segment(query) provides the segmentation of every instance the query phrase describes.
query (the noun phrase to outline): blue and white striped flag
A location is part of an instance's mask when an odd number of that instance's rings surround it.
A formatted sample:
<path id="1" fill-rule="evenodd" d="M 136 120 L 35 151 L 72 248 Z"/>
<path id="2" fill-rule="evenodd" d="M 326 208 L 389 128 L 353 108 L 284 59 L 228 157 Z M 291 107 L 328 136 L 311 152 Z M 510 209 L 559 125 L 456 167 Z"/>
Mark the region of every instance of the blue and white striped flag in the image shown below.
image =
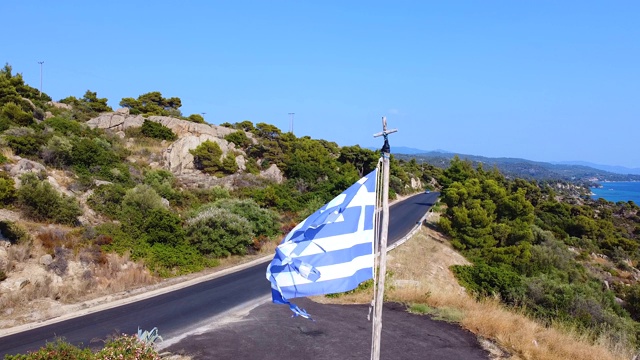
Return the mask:
<path id="1" fill-rule="evenodd" d="M 374 220 L 376 197 L 377 170 L 374 170 L 307 218 L 291 230 L 276 249 L 274 258 L 267 268 L 266 277 L 271 283 L 273 303 L 288 304 L 294 314 L 309 318 L 305 311 L 287 301 L 292 298 L 343 292 L 356 288 L 360 283 L 373 277 L 374 255 Z"/>

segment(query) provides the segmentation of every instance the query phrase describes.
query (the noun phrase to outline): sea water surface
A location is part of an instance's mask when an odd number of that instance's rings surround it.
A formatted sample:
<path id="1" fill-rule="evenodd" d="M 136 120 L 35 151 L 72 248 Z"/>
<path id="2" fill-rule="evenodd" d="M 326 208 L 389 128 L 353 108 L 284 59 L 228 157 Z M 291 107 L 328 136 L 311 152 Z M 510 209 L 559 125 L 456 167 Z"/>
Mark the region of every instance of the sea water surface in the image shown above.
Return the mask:
<path id="1" fill-rule="evenodd" d="M 631 200 L 640 206 L 640 182 L 601 182 L 602 188 L 592 188 L 591 191 L 596 195 L 592 195 L 592 198 L 597 199 L 601 197 L 609 201 L 616 202 L 622 201 L 626 202 Z"/>

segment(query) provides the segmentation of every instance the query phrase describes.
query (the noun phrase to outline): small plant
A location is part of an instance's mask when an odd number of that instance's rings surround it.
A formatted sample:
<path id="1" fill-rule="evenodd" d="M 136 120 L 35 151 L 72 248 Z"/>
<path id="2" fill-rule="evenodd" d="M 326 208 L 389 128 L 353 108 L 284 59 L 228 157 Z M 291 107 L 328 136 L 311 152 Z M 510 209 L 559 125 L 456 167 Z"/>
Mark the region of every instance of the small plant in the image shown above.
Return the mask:
<path id="1" fill-rule="evenodd" d="M 161 124 L 148 120 L 144 120 L 143 124 L 141 128 L 141 133 L 146 136 L 158 139 L 172 141 L 177 139 L 177 135 L 173 131 L 167 127 Z"/>
<path id="2" fill-rule="evenodd" d="M 152 345 L 159 340 L 163 341 L 162 337 L 159 335 L 157 326 L 155 327 L 149 331 L 142 331 L 142 329 L 138 328 L 137 336 L 138 340 L 139 340 L 148 345 Z"/>

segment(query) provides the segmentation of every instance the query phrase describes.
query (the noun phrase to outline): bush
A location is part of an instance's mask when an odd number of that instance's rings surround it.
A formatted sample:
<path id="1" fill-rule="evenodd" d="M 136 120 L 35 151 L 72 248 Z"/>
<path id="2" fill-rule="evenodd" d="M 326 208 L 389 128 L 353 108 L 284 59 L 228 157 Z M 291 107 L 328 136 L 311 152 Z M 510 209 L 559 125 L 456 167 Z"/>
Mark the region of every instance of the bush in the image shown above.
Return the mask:
<path id="1" fill-rule="evenodd" d="M 251 140 L 248 138 L 245 132 L 240 130 L 226 135 L 226 136 L 223 138 L 229 142 L 234 143 L 238 148 L 245 149 L 252 144 Z"/>
<path id="2" fill-rule="evenodd" d="M 15 195 L 15 182 L 6 172 L 2 171 L 0 174 L 0 207 L 7 205 L 13 202 Z"/>
<path id="3" fill-rule="evenodd" d="M 222 169 L 225 174 L 233 174 L 237 172 L 238 170 L 238 166 L 234 156 L 233 152 L 229 151 L 223 159 L 222 164 Z"/>
<path id="4" fill-rule="evenodd" d="M 242 217 L 249 221 L 251 225 L 252 231 L 256 236 L 263 236 L 272 237 L 278 234 L 279 226 L 278 219 L 278 215 L 271 210 L 261 208 L 256 202 L 251 199 L 246 199 L 242 200 L 238 199 L 222 199 L 217 201 L 213 205 L 214 207 L 226 209 L 233 213 Z"/>
<path id="5" fill-rule="evenodd" d="M 177 139 L 177 135 L 170 129 L 162 124 L 147 120 L 144 120 L 141 129 L 141 133 L 146 136 L 157 139 L 173 141 Z"/>
<path id="6" fill-rule="evenodd" d="M 121 207 L 121 211 L 119 217 L 124 223 L 136 226 L 143 224 L 145 219 L 153 209 L 159 209 L 164 208 L 161 197 L 157 194 L 155 190 L 148 185 L 142 184 L 132 189 L 127 190 L 122 200 Z"/>
<path id="7" fill-rule="evenodd" d="M 59 338 L 52 342 L 48 342 L 45 346 L 38 350 L 25 355 L 21 354 L 15 355 L 5 355 L 5 360 L 58 360 L 62 359 L 69 360 L 93 360 L 95 357 L 89 348 L 81 349 L 67 342 L 60 338 Z"/>
<path id="8" fill-rule="evenodd" d="M 196 148 L 188 151 L 194 156 L 194 164 L 195 168 L 208 174 L 215 175 L 221 170 L 222 165 L 220 159 L 222 151 L 219 145 L 215 142 L 207 140 Z"/>
<path id="9" fill-rule="evenodd" d="M 13 150 L 14 154 L 29 157 L 35 157 L 38 153 L 41 146 L 44 145 L 46 137 L 41 133 L 37 133 L 34 129 L 26 127 L 19 128 L 13 128 L 6 131 L 4 139 L 5 139 L 7 145 Z"/>
<path id="10" fill-rule="evenodd" d="M 121 211 L 121 204 L 126 193 L 126 189 L 122 186 L 117 184 L 109 184 L 107 185 L 101 185 L 97 187 L 87 201 L 88 205 L 95 211 L 112 219 L 114 219 L 118 217 Z"/>
<path id="11" fill-rule="evenodd" d="M 46 145 L 41 148 L 39 152 L 42 159 L 48 164 L 57 167 L 61 167 L 70 163 L 71 163 L 72 145 L 70 141 L 67 138 L 54 135 L 49 140 Z"/>
<path id="12" fill-rule="evenodd" d="M 25 242 L 29 240 L 29 236 L 26 230 L 22 228 L 18 225 L 12 222 L 7 220 L 2 220 L 4 221 L 0 221 L 0 232 L 5 239 L 9 240 L 10 243 L 15 244 Z"/>
<path id="13" fill-rule="evenodd" d="M 196 216 L 188 221 L 186 231 L 187 241 L 194 246 L 203 254 L 218 257 L 225 257 L 233 254 L 242 255 L 246 253 L 247 247 L 251 245 L 254 235 L 251 231 L 252 227 L 248 220 L 226 209 L 212 208 L 201 212 Z"/>
<path id="14" fill-rule="evenodd" d="M 145 233 L 148 240 L 149 244 L 159 243 L 174 246 L 182 244 L 185 236 L 184 231 L 182 227 L 180 218 L 176 215 L 168 210 L 163 208 L 157 208 L 149 211 L 148 215 L 145 217 L 142 229 Z"/>
<path id="15" fill-rule="evenodd" d="M 115 359 L 140 360 L 160 360 L 161 358 L 151 345 L 139 340 L 135 335 L 129 335 L 123 334 L 123 335 L 107 342 L 102 350 L 96 353 L 95 360 L 102 359 L 106 360 Z"/>
<path id="16" fill-rule="evenodd" d="M 71 225 L 76 223 L 78 218 L 82 213 L 78 204 L 75 199 L 58 193 L 48 181 L 41 181 L 32 173 L 26 173 L 21 178 L 22 185 L 16 193 L 18 205 L 27 216 L 36 221 L 52 221 L 58 223 Z"/>
<path id="17" fill-rule="evenodd" d="M 197 123 L 201 123 L 202 124 L 206 123 L 203 117 L 204 116 L 202 116 L 198 114 L 191 114 L 186 120 Z"/>
<path id="18" fill-rule="evenodd" d="M 32 124 L 34 120 L 32 115 L 23 110 L 20 106 L 14 103 L 10 102 L 5 104 L 4 104 L 0 110 L 0 119 L 3 119 L 8 122 L 19 126 L 28 126 Z"/>
<path id="19" fill-rule="evenodd" d="M 480 296 L 487 296 L 500 295 L 501 299 L 507 303 L 513 304 L 520 300 L 524 291 L 522 277 L 506 266 L 494 267 L 481 263 L 472 266 L 464 265 L 455 265 L 450 268 L 461 283 L 470 291 Z"/>
<path id="20" fill-rule="evenodd" d="M 47 119 L 43 122 L 45 126 L 49 126 L 59 133 L 63 135 L 75 135 L 80 136 L 83 130 L 81 123 L 61 117 L 56 116 L 51 118 Z"/>
<path id="21" fill-rule="evenodd" d="M 128 335 L 124 334 L 104 343 L 104 348 L 95 353 L 88 348 L 79 348 L 59 338 L 54 342 L 48 342 L 45 346 L 38 350 L 27 354 L 9 355 L 5 355 L 5 360 L 113 360 L 117 359 L 138 360 L 160 360 L 161 358 L 152 345 L 139 340 L 135 335 Z"/>

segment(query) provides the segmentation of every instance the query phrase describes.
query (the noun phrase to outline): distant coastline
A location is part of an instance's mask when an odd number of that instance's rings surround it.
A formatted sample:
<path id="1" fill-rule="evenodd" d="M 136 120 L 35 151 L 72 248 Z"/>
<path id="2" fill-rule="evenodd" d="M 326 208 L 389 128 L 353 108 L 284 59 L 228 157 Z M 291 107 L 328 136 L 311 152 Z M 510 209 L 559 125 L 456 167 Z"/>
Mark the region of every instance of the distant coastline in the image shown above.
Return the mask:
<path id="1" fill-rule="evenodd" d="M 640 204 L 640 181 L 626 181 L 622 182 L 606 181 L 602 181 L 597 184 L 601 186 L 591 188 L 591 197 L 594 199 L 603 198 L 608 201 L 615 202 L 625 202 L 632 201 L 637 204 Z"/>

